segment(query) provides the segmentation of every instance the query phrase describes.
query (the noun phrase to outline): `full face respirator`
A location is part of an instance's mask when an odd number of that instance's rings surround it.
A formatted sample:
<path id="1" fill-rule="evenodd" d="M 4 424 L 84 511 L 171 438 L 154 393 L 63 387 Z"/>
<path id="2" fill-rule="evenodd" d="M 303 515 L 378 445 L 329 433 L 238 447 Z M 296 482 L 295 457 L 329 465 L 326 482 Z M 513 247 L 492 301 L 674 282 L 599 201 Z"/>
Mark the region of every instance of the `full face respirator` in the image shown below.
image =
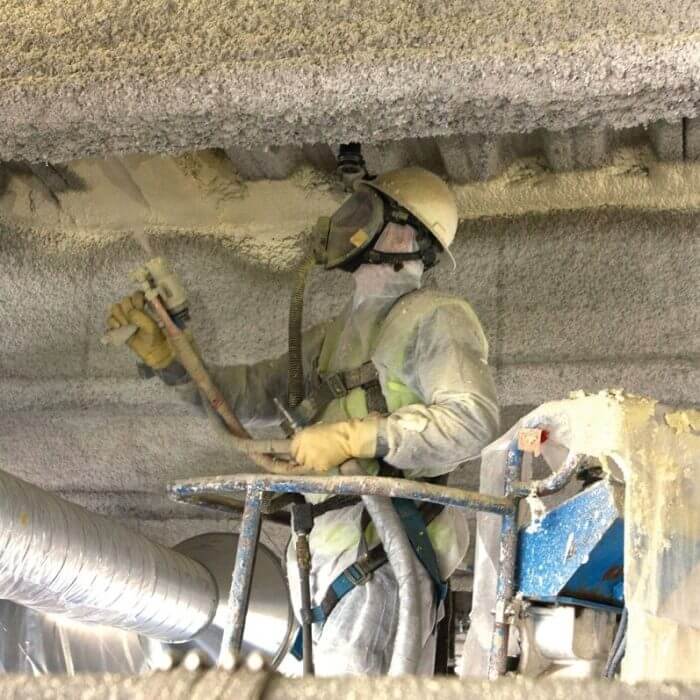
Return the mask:
<path id="1" fill-rule="evenodd" d="M 314 227 L 315 259 L 328 270 L 338 268 L 351 272 L 362 264 L 389 264 L 400 270 L 405 261 L 422 260 L 426 268 L 432 267 L 436 263 L 439 244 L 418 219 L 392 201 L 366 186 L 359 184 L 357 189 L 331 217 L 320 217 Z M 374 250 L 373 246 L 388 223 L 411 226 L 417 231 L 419 250 L 408 253 L 388 253 Z"/>

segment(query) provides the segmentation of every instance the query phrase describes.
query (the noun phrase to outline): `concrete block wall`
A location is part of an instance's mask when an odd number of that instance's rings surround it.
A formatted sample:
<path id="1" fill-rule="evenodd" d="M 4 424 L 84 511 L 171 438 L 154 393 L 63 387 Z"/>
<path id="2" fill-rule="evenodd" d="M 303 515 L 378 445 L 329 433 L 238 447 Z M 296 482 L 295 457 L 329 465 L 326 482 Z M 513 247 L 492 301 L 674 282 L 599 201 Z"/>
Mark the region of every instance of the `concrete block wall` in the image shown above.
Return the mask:
<path id="1" fill-rule="evenodd" d="M 506 426 L 540 402 L 565 396 L 571 391 L 620 387 L 674 404 L 694 404 L 700 395 L 700 287 L 697 274 L 700 243 L 700 216 L 690 213 L 599 210 L 470 222 L 461 226 L 455 246 L 458 269 L 438 268 L 428 281 L 470 300 L 481 318 L 491 344 L 491 358 Z M 168 504 L 162 486 L 173 478 L 229 472 L 249 467 L 156 380 L 140 381 L 128 351 L 102 348 L 99 339 L 108 305 L 129 289 L 128 273 L 143 257 L 133 241 L 77 240 L 54 235 L 1 230 L 0 321 L 4 341 L 0 350 L 0 467 L 95 508 L 138 520 L 202 518 L 201 513 Z M 281 353 L 285 347 L 287 303 L 292 275 L 253 265 L 219 239 L 192 234 L 156 240 L 156 247 L 171 257 L 190 289 L 194 329 L 210 362 L 247 362 Z M 344 275 L 317 272 L 309 290 L 308 323 L 337 312 L 350 290 L 350 280 Z M 460 483 L 475 485 L 476 465 L 466 465 L 457 477 Z"/>

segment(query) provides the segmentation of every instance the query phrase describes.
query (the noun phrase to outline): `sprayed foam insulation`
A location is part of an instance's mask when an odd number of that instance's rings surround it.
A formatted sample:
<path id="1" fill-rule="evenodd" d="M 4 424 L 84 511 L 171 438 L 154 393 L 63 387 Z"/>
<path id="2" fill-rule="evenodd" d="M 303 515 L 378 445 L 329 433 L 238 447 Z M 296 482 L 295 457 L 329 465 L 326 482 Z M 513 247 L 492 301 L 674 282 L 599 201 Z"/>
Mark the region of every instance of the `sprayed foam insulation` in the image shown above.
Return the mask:
<path id="1" fill-rule="evenodd" d="M 286 179 L 247 179 L 239 173 L 241 163 L 218 149 L 171 157 L 139 155 L 74 161 L 61 166 L 6 164 L 4 182 L 0 191 L 0 221 L 13 228 L 72 236 L 97 243 L 140 234 L 211 235 L 247 254 L 251 261 L 285 270 L 298 260 L 299 246 L 316 218 L 333 210 L 347 196 L 334 172 L 301 162 Z M 524 156 L 512 161 L 503 172 L 487 180 L 452 184 L 461 220 L 605 207 L 656 210 L 700 210 L 700 162 L 684 160 L 662 161 L 648 143 L 639 142 L 605 151 L 605 161 L 594 169 L 555 171 L 538 156 Z M 266 172 L 275 170 L 269 163 Z"/>
<path id="2" fill-rule="evenodd" d="M 33 3 L 5 0 L 0 18 L 0 159 L 56 162 L 108 153 L 181 152 L 213 147 L 236 148 L 307 143 L 368 142 L 473 133 L 477 151 L 493 134 L 530 132 L 541 128 L 562 133 L 574 128 L 634 127 L 663 119 L 673 122 L 698 116 L 700 9 L 694 0 L 625 0 L 613 4 L 600 0 L 571 3 L 501 0 L 484 3 L 456 0 L 402 2 L 346 1 L 329 4 L 306 0 L 222 3 L 206 0 L 184 3 L 150 0 L 116 3 L 106 0 L 49 0 Z M 565 134 L 557 148 L 568 159 Z"/>
<path id="3" fill-rule="evenodd" d="M 576 388 L 595 390 L 614 385 L 655 397 L 669 404 L 694 404 L 700 394 L 700 300 L 696 274 L 700 240 L 700 218 L 691 212 L 583 211 L 463 222 L 453 249 L 459 266 L 455 274 L 441 266 L 431 274 L 428 282 L 470 300 L 481 319 L 491 344 L 491 359 L 506 427 L 533 406 Z M 218 439 L 211 429 L 156 380 L 140 380 L 129 351 L 102 347 L 100 337 L 109 304 L 131 290 L 127 274 L 143 261 L 143 251 L 130 237 L 81 237 L 58 232 L 2 228 L 0 235 L 0 316 L 4 340 L 0 353 L 0 458 L 3 468 L 37 484 L 104 507 L 103 493 L 121 502 L 127 516 L 170 517 L 162 498 L 164 484 L 173 478 L 240 471 L 251 467 Z M 207 361 L 218 363 L 248 362 L 276 355 L 285 349 L 288 303 L 293 275 L 275 255 L 265 255 L 275 236 L 263 244 L 251 237 L 244 245 L 228 238 L 190 231 L 152 237 L 154 249 L 170 257 L 189 291 L 194 331 Z M 352 289 L 347 274 L 316 271 L 309 286 L 307 323 L 336 314 Z M 457 475 L 461 483 L 475 485 L 478 469 L 474 464 Z"/>
<path id="4" fill-rule="evenodd" d="M 549 679 L 535 681 L 517 676 L 502 679 L 497 682 L 481 681 L 465 681 L 452 677 L 390 677 L 287 678 L 264 671 L 253 673 L 243 668 L 234 673 L 223 671 L 192 672 L 179 668 L 169 673 L 147 673 L 135 678 L 116 675 L 92 675 L 32 677 L 28 675 L 9 675 L 0 679 L 0 691 L 7 700 L 94 700 L 112 698 L 120 700 L 150 700 L 154 698 L 168 698 L 173 700 L 286 700 L 293 698 L 300 700 L 330 697 L 340 700 L 380 700 L 438 698 L 445 700 L 545 700 L 558 699 L 579 700 L 689 700 L 698 696 L 698 685 L 667 683 L 641 684 L 636 686 L 596 679 L 575 680 Z"/>

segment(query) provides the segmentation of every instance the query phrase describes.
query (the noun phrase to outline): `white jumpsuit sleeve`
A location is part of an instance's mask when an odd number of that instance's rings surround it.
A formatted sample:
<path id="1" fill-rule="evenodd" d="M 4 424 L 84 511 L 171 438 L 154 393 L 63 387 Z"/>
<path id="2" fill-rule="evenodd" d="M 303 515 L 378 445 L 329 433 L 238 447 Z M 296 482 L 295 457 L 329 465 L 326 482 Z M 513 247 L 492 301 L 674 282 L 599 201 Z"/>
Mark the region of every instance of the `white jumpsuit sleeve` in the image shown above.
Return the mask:
<path id="1" fill-rule="evenodd" d="M 253 431 L 278 426 L 282 418 L 273 400 L 277 398 L 285 405 L 287 397 L 288 354 L 279 357 L 250 364 L 222 366 L 207 365 L 215 383 L 222 392 L 233 411 L 244 426 Z M 304 333 L 303 340 L 303 362 L 305 381 L 308 384 L 326 332 L 327 324 L 321 324 Z M 202 407 L 212 417 L 219 419 L 208 406 L 204 406 L 202 398 L 193 382 L 189 381 L 174 388 L 184 400 Z"/>
<path id="2" fill-rule="evenodd" d="M 499 427 L 499 413 L 494 385 L 487 363 L 487 348 L 480 328 L 475 328 L 474 320 L 457 304 L 440 306 L 420 321 L 403 363 L 401 381 L 422 399 L 422 403 L 405 406 L 390 414 L 380 429 L 380 441 L 386 448 L 385 460 L 393 466 L 408 471 L 412 477 L 429 477 L 448 473 L 465 461 L 479 456 L 482 449 L 494 439 Z"/>

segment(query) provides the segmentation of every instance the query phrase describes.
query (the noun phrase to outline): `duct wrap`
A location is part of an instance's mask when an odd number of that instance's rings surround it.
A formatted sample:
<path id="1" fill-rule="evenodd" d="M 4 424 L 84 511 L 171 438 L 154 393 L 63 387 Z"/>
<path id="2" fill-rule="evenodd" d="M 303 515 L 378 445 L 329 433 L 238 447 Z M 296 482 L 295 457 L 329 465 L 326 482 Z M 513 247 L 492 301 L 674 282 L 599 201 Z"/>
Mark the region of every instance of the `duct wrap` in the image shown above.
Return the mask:
<path id="1" fill-rule="evenodd" d="M 0 597 L 45 613 L 59 613 L 74 620 L 110 626 L 169 641 L 184 641 L 191 638 L 207 625 L 214 615 L 218 598 L 216 584 L 206 568 L 189 558 L 151 541 L 106 518 L 91 513 L 10 475 L 0 471 Z"/>

